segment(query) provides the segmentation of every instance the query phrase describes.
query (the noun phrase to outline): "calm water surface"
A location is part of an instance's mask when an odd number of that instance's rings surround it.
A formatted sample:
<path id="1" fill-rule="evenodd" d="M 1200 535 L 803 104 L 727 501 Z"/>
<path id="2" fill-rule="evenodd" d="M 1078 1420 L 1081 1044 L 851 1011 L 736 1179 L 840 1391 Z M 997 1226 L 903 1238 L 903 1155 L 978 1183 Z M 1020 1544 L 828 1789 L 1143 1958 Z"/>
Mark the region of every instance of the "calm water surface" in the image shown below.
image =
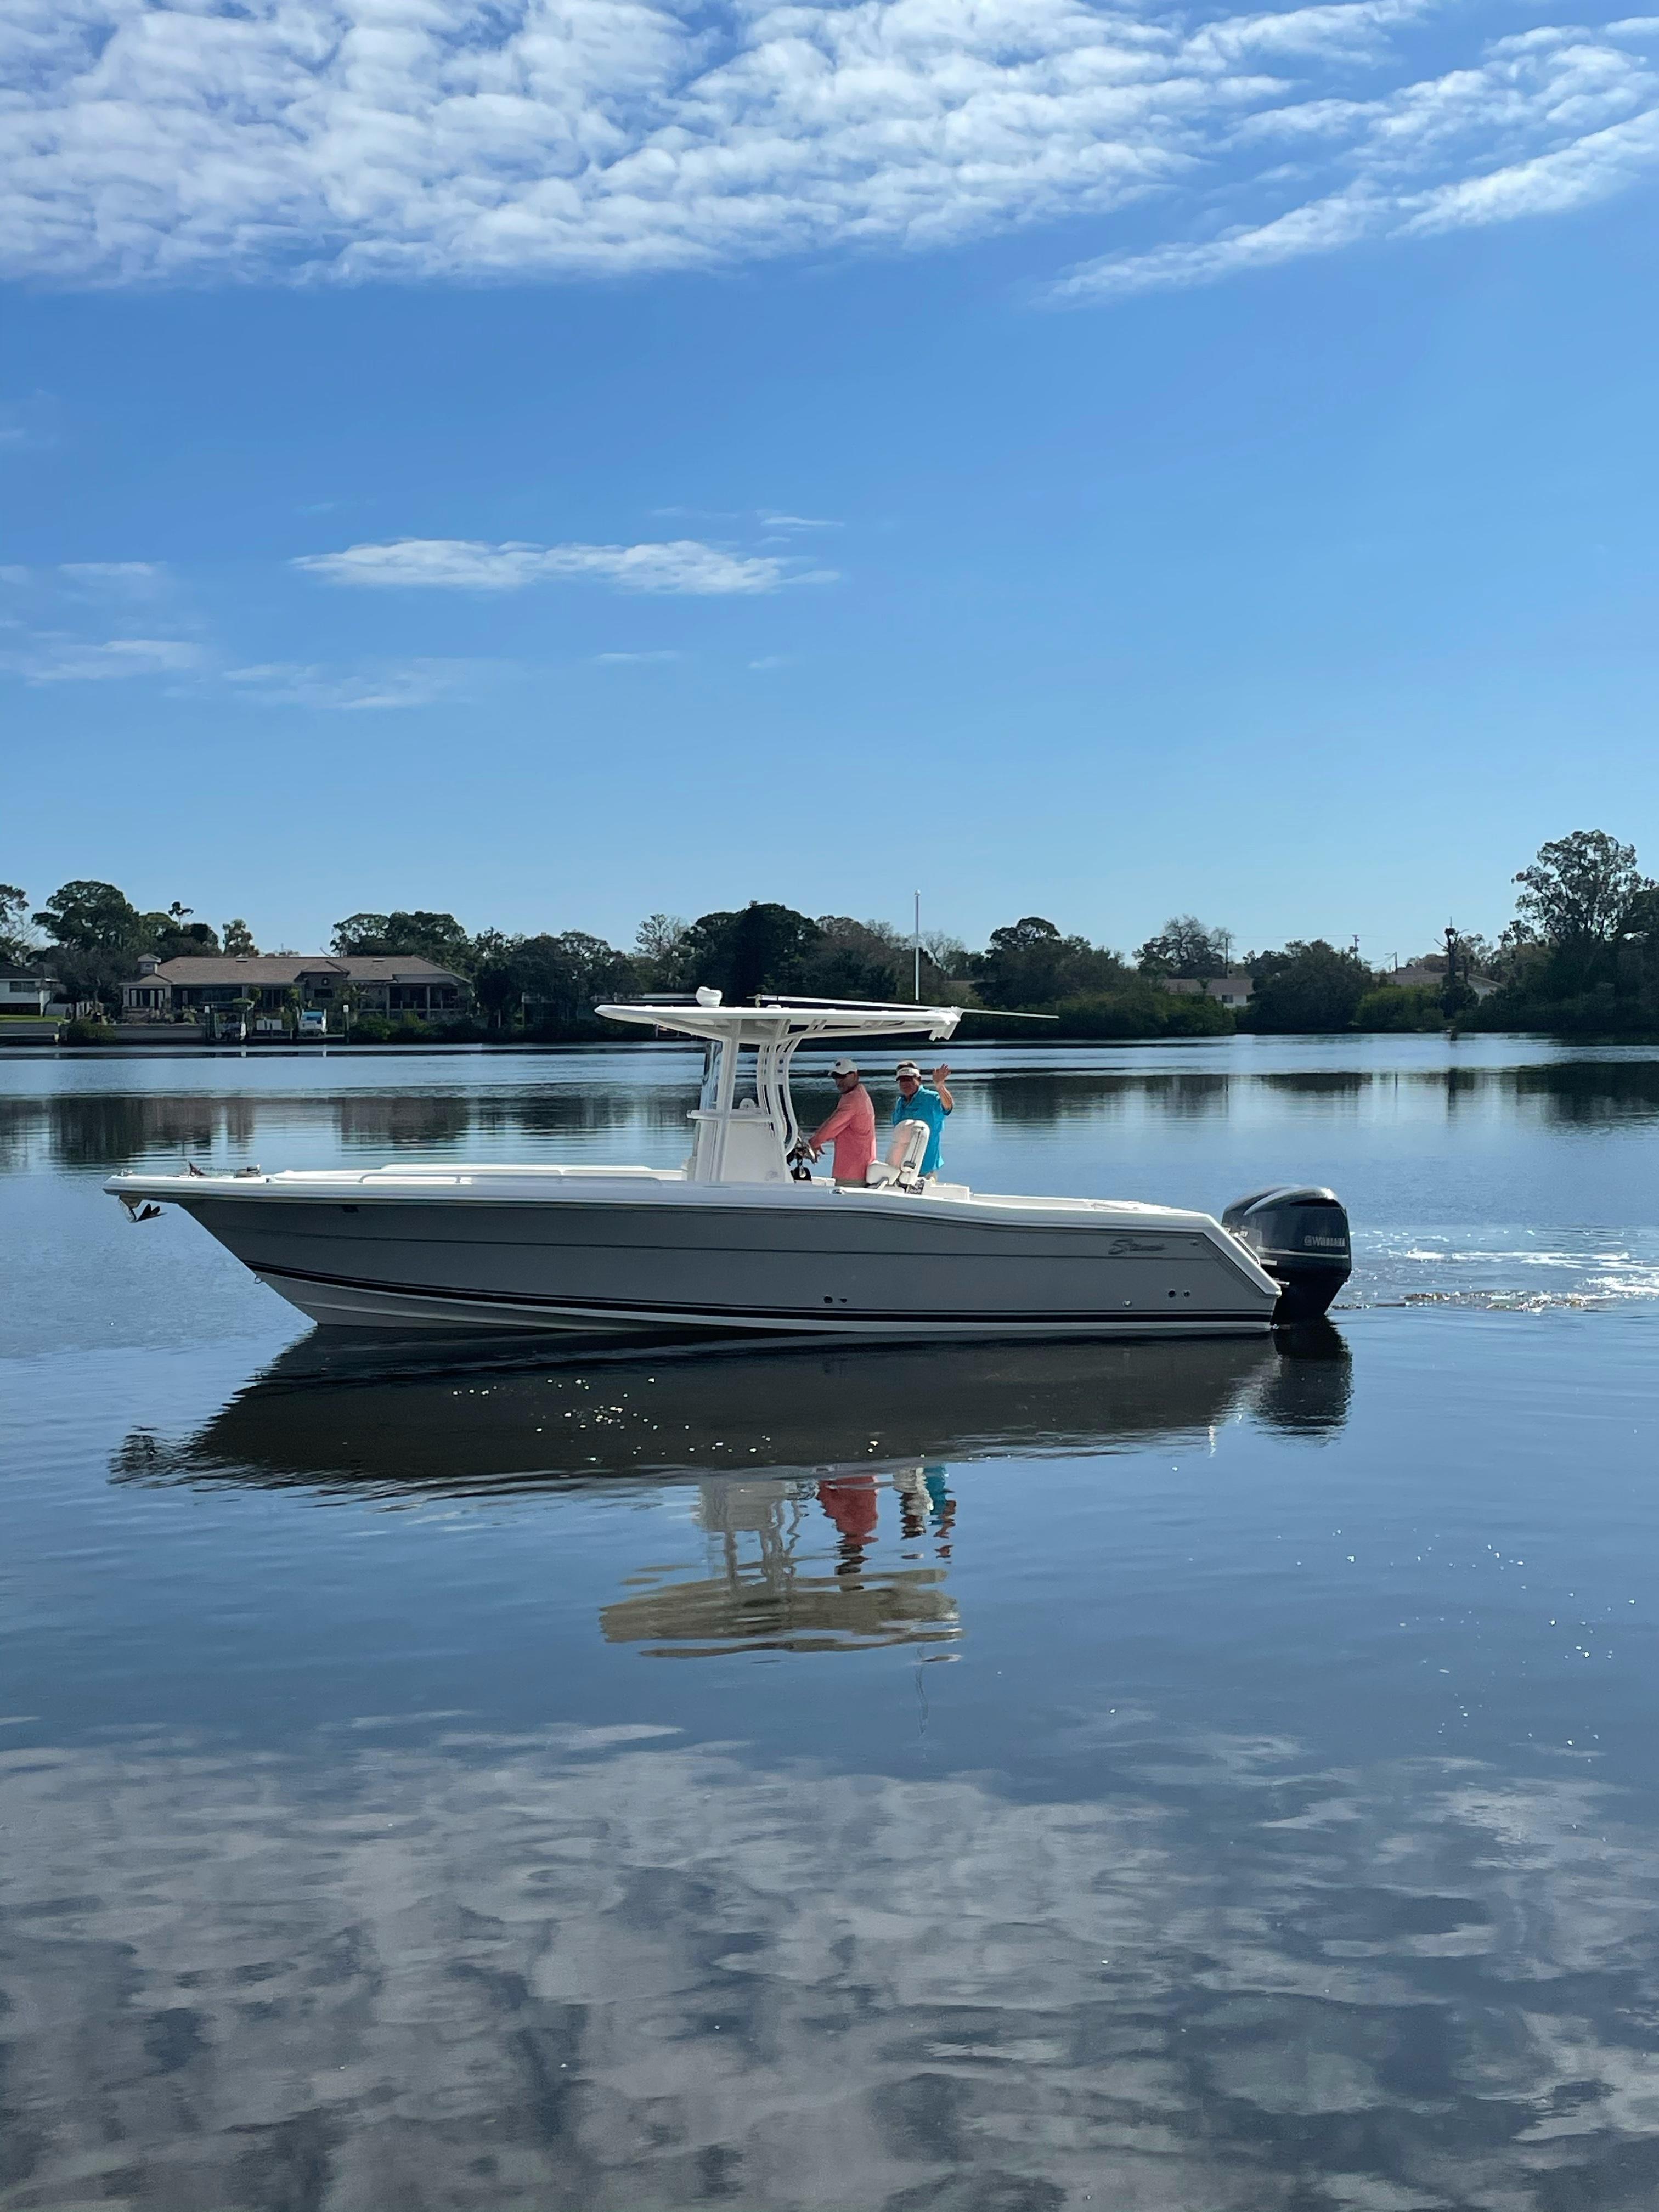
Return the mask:
<path id="1" fill-rule="evenodd" d="M 1306 1342 L 591 1358 L 545 1347 L 331 1343 L 175 1215 L 137 1230 L 97 1185 L 118 1164 L 681 1158 L 692 1062 L 672 1050 L 490 1057 L 8 1058 L 0 1066 L 0 2212 L 121 2205 L 190 2212 L 556 2212 L 694 2205 L 1031 2212 L 1083 2204 L 1185 2212 L 1553 2212 L 1659 2203 L 1659 1510 L 1652 1371 L 1659 1328 L 1659 1055 L 1502 1040 L 1250 1041 L 1142 1051 L 957 1053 L 950 1171 L 982 1188 L 1146 1197 L 1208 1206 L 1280 1177 L 1330 1182 L 1353 1211 L 1359 1264 L 1334 1333 Z"/>

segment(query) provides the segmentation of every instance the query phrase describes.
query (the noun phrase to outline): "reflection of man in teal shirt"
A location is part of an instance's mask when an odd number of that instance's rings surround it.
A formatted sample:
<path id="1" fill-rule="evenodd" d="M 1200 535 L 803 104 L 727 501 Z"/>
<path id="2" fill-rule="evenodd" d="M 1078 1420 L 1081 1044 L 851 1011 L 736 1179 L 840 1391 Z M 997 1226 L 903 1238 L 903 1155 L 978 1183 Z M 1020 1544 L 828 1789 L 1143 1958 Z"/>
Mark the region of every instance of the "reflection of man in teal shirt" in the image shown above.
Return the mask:
<path id="1" fill-rule="evenodd" d="M 932 1085 L 924 1083 L 918 1064 L 908 1060 L 899 1062 L 896 1072 L 899 1093 L 892 1116 L 894 1125 L 907 1120 L 921 1120 L 929 1127 L 929 1139 L 920 1171 L 924 1177 L 934 1176 L 940 1166 L 942 1132 L 945 1117 L 953 1111 L 954 1101 L 948 1086 L 949 1065 L 942 1063 L 933 1071 Z"/>

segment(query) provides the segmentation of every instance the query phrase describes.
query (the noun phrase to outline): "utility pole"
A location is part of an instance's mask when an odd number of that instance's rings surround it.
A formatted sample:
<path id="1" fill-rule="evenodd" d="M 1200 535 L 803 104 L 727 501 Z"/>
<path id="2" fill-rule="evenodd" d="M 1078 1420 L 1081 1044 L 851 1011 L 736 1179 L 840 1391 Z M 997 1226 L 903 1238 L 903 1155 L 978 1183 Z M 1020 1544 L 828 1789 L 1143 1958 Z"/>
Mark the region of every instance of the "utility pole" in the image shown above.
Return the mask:
<path id="1" fill-rule="evenodd" d="M 921 893 L 918 888 L 915 893 L 913 944 L 913 1003 L 920 1004 L 920 967 L 921 948 L 920 927 L 920 907 Z"/>

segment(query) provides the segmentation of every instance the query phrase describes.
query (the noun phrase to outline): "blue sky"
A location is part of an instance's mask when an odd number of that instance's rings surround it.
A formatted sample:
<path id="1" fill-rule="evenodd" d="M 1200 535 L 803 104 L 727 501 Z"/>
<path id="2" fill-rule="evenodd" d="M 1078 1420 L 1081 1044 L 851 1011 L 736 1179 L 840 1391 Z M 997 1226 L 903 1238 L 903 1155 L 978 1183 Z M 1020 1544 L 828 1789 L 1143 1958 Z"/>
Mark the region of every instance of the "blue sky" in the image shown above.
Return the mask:
<path id="1" fill-rule="evenodd" d="M 161 9 L 139 0 L 28 0 L 9 17 L 0 346 L 0 708 L 6 738 L 0 873 L 41 897 L 69 875 L 110 877 L 141 902 L 246 915 L 261 943 L 310 948 L 351 908 L 447 907 L 472 926 L 594 928 L 625 944 L 640 916 L 779 897 L 811 911 L 923 919 L 969 939 L 1029 911 L 1123 947 L 1189 908 L 1252 945 L 1353 933 L 1376 962 L 1421 950 L 1444 921 L 1495 930 L 1510 913 L 1510 878 L 1545 837 L 1595 825 L 1632 839 L 1656 871 L 1656 307 L 1659 21 L 1381 0 L 1241 15 L 1043 0 L 695 8 L 608 0 L 272 0 Z"/>

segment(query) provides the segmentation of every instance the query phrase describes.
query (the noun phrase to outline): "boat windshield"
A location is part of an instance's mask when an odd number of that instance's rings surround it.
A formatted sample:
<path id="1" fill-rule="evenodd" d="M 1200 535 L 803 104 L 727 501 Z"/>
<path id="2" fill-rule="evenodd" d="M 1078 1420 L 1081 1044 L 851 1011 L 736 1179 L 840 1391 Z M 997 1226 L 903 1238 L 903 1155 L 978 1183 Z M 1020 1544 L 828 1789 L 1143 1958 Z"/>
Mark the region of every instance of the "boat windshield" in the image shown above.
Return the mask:
<path id="1" fill-rule="evenodd" d="M 732 1105 L 744 1111 L 762 1103 L 758 1049 L 723 1042 L 708 1042 L 705 1046 L 703 1068 L 697 1105 L 703 1113 L 720 1110 L 722 1089 L 721 1057 L 727 1053 L 732 1055 Z"/>

